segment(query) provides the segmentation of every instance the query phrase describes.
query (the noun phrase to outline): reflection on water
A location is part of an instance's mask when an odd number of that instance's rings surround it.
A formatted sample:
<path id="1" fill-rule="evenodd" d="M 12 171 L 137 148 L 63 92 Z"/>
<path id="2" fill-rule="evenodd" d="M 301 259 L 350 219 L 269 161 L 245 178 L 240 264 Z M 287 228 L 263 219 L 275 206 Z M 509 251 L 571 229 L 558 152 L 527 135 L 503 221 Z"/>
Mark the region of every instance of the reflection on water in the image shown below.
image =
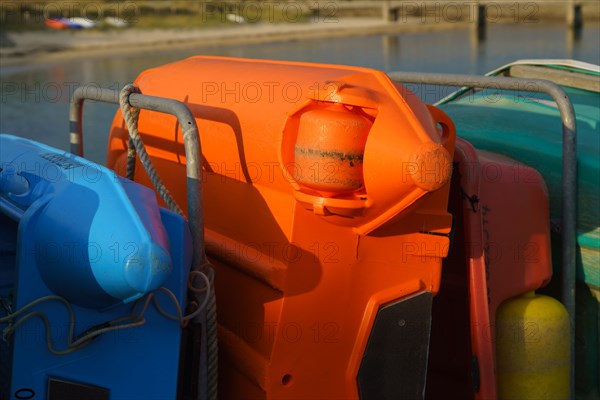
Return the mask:
<path id="1" fill-rule="evenodd" d="M 116 89 L 133 80 L 142 70 L 198 54 L 303 61 L 364 66 L 389 71 L 393 70 L 481 74 L 517 59 L 546 58 L 572 58 L 600 65 L 600 25 L 585 25 L 579 39 L 566 30 L 563 24 L 542 24 L 488 25 L 485 41 L 478 41 L 469 29 L 438 32 L 408 33 L 391 36 L 378 35 L 362 37 L 325 39 L 251 45 L 237 45 L 156 52 L 109 58 L 82 59 L 61 64 L 3 68 L 0 74 L 1 84 L 0 131 L 34 139 L 62 149 L 68 149 L 68 100 L 75 87 L 82 84 L 91 84 Z M 102 104 L 87 104 L 84 117 L 85 156 L 97 162 L 103 162 L 108 130 L 117 106 Z M 424 101 L 433 102 L 448 93 L 444 90 L 428 94 Z"/>

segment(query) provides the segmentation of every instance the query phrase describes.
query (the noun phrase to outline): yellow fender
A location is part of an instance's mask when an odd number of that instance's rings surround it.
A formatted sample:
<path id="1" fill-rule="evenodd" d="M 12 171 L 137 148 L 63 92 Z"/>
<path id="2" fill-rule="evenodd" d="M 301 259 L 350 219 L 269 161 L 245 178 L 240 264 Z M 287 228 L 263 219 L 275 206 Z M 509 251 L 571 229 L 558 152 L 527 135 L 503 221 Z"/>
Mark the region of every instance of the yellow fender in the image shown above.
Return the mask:
<path id="1" fill-rule="evenodd" d="M 529 292 L 520 296 L 507 300 L 498 308 L 496 321 L 498 394 L 498 399 L 568 399 L 570 383 L 569 370 L 570 359 L 569 338 L 569 316 L 564 306 L 558 301 L 550 297 Z"/>

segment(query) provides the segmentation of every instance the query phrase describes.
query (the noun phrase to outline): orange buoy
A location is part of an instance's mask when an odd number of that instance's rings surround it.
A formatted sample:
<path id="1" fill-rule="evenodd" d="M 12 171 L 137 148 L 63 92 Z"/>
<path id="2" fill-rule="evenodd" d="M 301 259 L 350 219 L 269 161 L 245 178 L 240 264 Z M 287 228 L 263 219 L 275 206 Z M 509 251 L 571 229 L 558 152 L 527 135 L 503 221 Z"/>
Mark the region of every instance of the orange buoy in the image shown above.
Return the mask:
<path id="1" fill-rule="evenodd" d="M 295 165 L 294 178 L 300 184 L 318 191 L 322 195 L 326 197 L 345 194 L 358 190 L 364 186 L 363 173 L 363 155 L 368 134 L 372 124 L 369 119 L 350 110 L 342 104 L 334 103 L 325 107 L 308 111 L 301 115 L 299 125 L 297 140 L 295 146 Z"/>

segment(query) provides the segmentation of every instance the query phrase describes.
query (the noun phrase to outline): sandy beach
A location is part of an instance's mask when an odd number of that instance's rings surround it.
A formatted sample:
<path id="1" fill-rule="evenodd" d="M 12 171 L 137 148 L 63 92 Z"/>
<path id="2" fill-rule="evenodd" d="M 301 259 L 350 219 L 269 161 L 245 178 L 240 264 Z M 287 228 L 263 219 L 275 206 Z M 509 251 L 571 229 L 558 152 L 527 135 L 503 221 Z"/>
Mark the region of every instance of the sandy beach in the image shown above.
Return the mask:
<path id="1" fill-rule="evenodd" d="M 387 23 L 378 18 L 342 18 L 334 22 L 274 23 L 241 24 L 236 26 L 186 29 L 131 29 L 100 31 L 95 30 L 2 32 L 3 47 L 0 47 L 0 66 L 26 65 L 33 63 L 54 62 L 71 58 L 106 56 L 110 54 L 117 54 L 185 48 L 217 46 L 231 44 L 259 43 L 333 37 L 342 37 L 392 33 L 465 29 L 469 24 L 465 22 L 424 23 L 418 18 L 401 22 Z"/>

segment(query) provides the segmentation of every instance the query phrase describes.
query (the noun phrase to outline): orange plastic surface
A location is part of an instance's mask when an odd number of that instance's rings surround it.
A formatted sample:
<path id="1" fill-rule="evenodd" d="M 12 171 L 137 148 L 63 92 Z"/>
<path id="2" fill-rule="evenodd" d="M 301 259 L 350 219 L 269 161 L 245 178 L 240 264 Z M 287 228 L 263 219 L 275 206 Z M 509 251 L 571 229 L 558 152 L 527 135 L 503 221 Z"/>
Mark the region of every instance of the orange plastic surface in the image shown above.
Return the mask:
<path id="1" fill-rule="evenodd" d="M 460 175 L 465 219 L 465 248 L 469 264 L 471 331 L 472 350 L 479 366 L 480 391 L 475 393 L 476 399 L 495 399 L 497 391 L 495 369 L 495 319 L 497 308 L 504 300 L 544 286 L 552 276 L 548 195 L 545 184 L 537 171 L 502 155 L 476 150 L 466 141 L 458 139 L 456 143 L 455 161 L 458 165 Z"/>
<path id="2" fill-rule="evenodd" d="M 421 291 L 438 292 L 442 259 L 448 251 L 452 217 L 446 212 L 455 136 L 453 124 L 444 113 L 419 101 L 414 94 L 391 82 L 383 72 L 354 67 L 203 57 L 196 57 L 144 72 L 135 82 L 144 94 L 172 98 L 186 103 L 194 114 L 199 127 L 204 159 L 206 242 L 209 258 L 215 264 L 220 353 L 220 398 L 293 399 L 358 398 L 356 375 L 379 306 Z M 138 128 L 156 169 L 179 204 L 185 209 L 185 161 L 181 133 L 174 117 L 142 110 Z M 109 140 L 108 165 L 124 175 L 128 136 L 120 112 L 115 117 Z M 150 186 L 147 176 L 138 164 L 136 180 Z M 355 139 L 347 141 L 345 130 Z"/>

